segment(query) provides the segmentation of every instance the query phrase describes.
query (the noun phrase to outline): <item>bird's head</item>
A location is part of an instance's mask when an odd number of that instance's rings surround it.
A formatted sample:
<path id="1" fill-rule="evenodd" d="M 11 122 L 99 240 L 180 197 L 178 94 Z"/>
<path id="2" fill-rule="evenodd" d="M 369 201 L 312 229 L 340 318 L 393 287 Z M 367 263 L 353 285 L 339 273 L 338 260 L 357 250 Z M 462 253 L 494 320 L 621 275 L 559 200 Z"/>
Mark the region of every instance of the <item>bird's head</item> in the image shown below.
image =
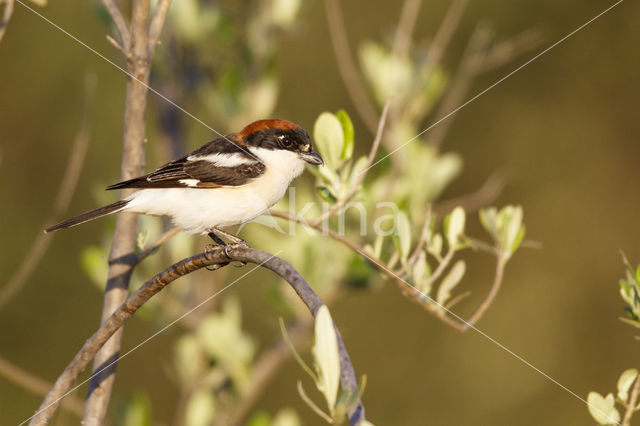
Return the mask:
<path id="1" fill-rule="evenodd" d="M 313 149 L 310 137 L 306 131 L 295 123 L 286 120 L 278 119 L 268 119 L 254 122 L 245 127 L 242 131 L 237 134 L 238 138 L 249 148 L 271 151 L 288 151 L 295 154 L 301 159 L 308 163 L 316 165 L 324 165 L 322 157 Z"/>

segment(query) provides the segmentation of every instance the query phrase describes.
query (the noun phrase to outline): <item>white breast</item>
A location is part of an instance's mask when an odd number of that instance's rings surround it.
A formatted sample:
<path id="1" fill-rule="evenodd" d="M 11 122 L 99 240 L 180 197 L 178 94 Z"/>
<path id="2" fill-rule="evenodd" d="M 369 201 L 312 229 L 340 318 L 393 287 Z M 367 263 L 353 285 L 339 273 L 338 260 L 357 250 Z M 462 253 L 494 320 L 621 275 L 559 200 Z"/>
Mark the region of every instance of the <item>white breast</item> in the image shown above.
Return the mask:
<path id="1" fill-rule="evenodd" d="M 162 216 L 170 216 L 175 224 L 187 232 L 197 234 L 210 232 L 212 228 L 222 228 L 247 222 L 262 214 L 282 198 L 291 181 L 304 171 L 305 163 L 295 152 L 254 148 L 250 150 L 267 165 L 264 174 L 245 185 L 236 187 L 206 188 L 171 188 L 143 189 L 129 196 L 130 203 L 123 209 L 131 212 Z"/>

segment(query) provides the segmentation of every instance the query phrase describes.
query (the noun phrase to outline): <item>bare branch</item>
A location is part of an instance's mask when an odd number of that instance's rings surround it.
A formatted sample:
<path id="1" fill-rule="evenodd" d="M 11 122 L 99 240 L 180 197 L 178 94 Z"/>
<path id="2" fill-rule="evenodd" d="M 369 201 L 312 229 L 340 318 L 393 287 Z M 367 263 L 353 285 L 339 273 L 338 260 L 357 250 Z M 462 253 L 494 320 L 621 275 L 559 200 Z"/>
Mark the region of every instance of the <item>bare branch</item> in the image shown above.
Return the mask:
<path id="1" fill-rule="evenodd" d="M 96 83 L 96 74 L 86 74 L 84 88 L 83 114 L 80 126 L 74 138 L 63 177 L 53 204 L 53 209 L 51 215 L 45 222 L 45 226 L 55 222 L 67 209 L 74 193 L 84 164 L 90 138 L 90 132 L 95 101 Z M 43 256 L 52 242 L 53 235 L 47 235 L 39 232 L 17 270 L 0 292 L 0 310 L 4 307 L 23 287 L 39 264 Z"/>
<path id="2" fill-rule="evenodd" d="M 538 28 L 530 28 L 511 38 L 500 42 L 496 44 L 486 53 L 479 72 L 487 72 L 504 65 L 526 52 L 530 51 L 539 46 L 543 40 L 542 31 Z"/>
<path id="3" fill-rule="evenodd" d="M 148 48 L 151 55 L 156 46 L 158 42 L 162 29 L 164 25 L 167 13 L 171 4 L 171 0 L 159 0 L 157 5 L 153 13 L 150 24 L 149 31 L 149 35 Z"/>
<path id="4" fill-rule="evenodd" d="M 0 376 L 1 376 L 24 389 L 36 395 L 44 397 L 52 386 L 52 384 L 12 363 L 4 358 L 0 357 Z M 62 401 L 62 407 L 67 410 L 75 414 L 79 417 L 82 415 L 83 401 L 75 397 L 70 397 Z"/>
<path id="5" fill-rule="evenodd" d="M 498 43 L 492 47 L 489 47 L 493 38 L 493 33 L 486 25 L 478 24 L 471 36 L 460 65 L 453 78 L 449 88 L 436 113 L 435 117 L 443 117 L 451 112 L 463 102 L 475 78 L 482 73 L 503 65 L 519 55 L 538 46 L 542 39 L 541 33 L 537 28 L 529 29 L 510 39 Z M 429 142 L 435 146 L 440 146 L 453 122 L 455 117 L 450 117 L 431 130 Z"/>
<path id="6" fill-rule="evenodd" d="M 131 48 L 131 36 L 127 25 L 125 20 L 119 7 L 114 0 L 102 0 L 102 2 L 112 19 L 116 27 L 119 36 L 122 42 L 121 45 L 125 52 L 130 52 Z"/>
<path id="7" fill-rule="evenodd" d="M 422 0 L 405 0 L 402 7 L 401 12 L 396 31 L 396 34 L 392 50 L 392 56 L 399 58 L 403 58 L 407 56 L 418 15 Z"/>
<path id="8" fill-rule="evenodd" d="M 339 71 L 348 94 L 361 119 L 371 133 L 375 132 L 377 119 L 377 115 L 365 91 L 359 75 L 358 70 L 353 60 L 347 37 L 341 8 L 339 4 L 339 0 L 325 0 L 325 4 L 331 40 Z"/>
<path id="9" fill-rule="evenodd" d="M 15 0 L 5 0 L 5 4 L 3 14 L 2 21 L 0 21 L 0 41 L 1 41 L 5 33 L 14 10 Z"/>
<path id="10" fill-rule="evenodd" d="M 430 60 L 431 67 L 441 62 L 442 56 L 447 49 L 452 38 L 459 25 L 461 17 L 469 2 L 469 0 L 454 0 L 449 7 L 448 11 L 439 28 L 429 48 L 428 56 Z"/>
<path id="11" fill-rule="evenodd" d="M 435 115 L 437 117 L 443 117 L 455 108 L 463 101 L 469 90 L 472 82 L 480 69 L 484 56 L 484 52 L 487 48 L 493 36 L 493 32 L 485 25 L 479 24 L 474 30 L 471 36 L 461 62 L 443 99 Z M 439 148 L 453 121 L 451 116 L 449 119 L 443 121 L 432 129 L 428 142 Z"/>
<path id="12" fill-rule="evenodd" d="M 488 179 L 484 182 L 482 186 L 475 191 L 458 197 L 445 200 L 439 202 L 434 206 L 434 210 L 438 216 L 443 216 L 449 213 L 456 207 L 461 206 L 467 213 L 476 211 L 492 203 L 502 191 L 505 185 L 506 177 L 505 173 L 499 171 L 490 175 Z"/>
<path id="13" fill-rule="evenodd" d="M 106 37 L 107 41 L 111 44 L 120 52 L 121 52 L 126 59 L 130 59 L 130 53 L 127 51 L 125 49 L 120 43 L 111 36 L 110 35 L 106 35 Z"/>
<path id="14" fill-rule="evenodd" d="M 266 252 L 241 245 L 223 247 L 201 253 L 185 259 L 169 267 L 145 283 L 116 310 L 85 343 L 57 380 L 31 421 L 30 425 L 43 425 L 50 421 L 61 400 L 71 391 L 75 381 L 98 351 L 123 325 L 141 306 L 170 283 L 181 277 L 204 267 L 216 265 L 224 266 L 232 261 L 241 261 L 255 264 L 271 270 L 287 281 L 306 305 L 314 317 L 323 303 L 300 274 L 287 262 Z M 357 385 L 356 376 L 339 332 L 337 332 L 341 364 L 341 381 L 343 387 L 353 391 Z M 353 425 L 364 418 L 364 409 L 360 403 L 350 416 Z M 110 368 L 107 363 L 102 369 Z"/>
<path id="15" fill-rule="evenodd" d="M 123 181 L 143 174 L 145 167 L 145 154 L 144 147 L 147 95 L 151 61 L 150 53 L 148 49 L 148 24 L 150 9 L 150 0 L 134 0 L 132 4 L 131 41 L 124 44 L 129 54 L 127 58 L 127 71 L 136 78 L 127 79 L 124 121 L 121 175 Z M 102 315 L 102 322 L 107 321 L 110 316 L 127 298 L 130 277 L 136 264 L 135 246 L 138 229 L 137 214 L 119 213 L 117 217 L 110 255 L 108 278 L 105 292 Z M 104 423 L 115 376 L 116 362 L 111 368 L 93 376 L 89 389 L 83 420 L 83 424 L 92 425 L 99 425 Z M 96 355 L 94 365 L 96 369 L 110 360 L 117 359 L 121 343 L 122 329 L 119 329 Z M 105 6 L 118 12 L 110 11 L 117 25 L 122 19 L 112 0 L 105 0 Z M 132 190 L 122 190 L 121 197 L 129 196 Z"/>

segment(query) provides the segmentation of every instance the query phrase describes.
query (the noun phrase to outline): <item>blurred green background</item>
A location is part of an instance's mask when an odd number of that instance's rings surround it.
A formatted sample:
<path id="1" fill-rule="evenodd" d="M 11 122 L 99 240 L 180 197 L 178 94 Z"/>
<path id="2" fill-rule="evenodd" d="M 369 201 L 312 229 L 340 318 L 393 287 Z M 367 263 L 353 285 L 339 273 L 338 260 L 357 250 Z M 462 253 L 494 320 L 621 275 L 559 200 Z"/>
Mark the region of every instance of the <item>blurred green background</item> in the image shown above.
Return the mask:
<path id="1" fill-rule="evenodd" d="M 524 208 L 528 238 L 542 243 L 542 249 L 522 249 L 508 265 L 503 289 L 478 328 L 582 397 L 593 389 L 603 393 L 613 390 L 620 371 L 637 365 L 639 347 L 633 330 L 616 319 L 624 313 L 616 282 L 624 273 L 619 251 L 624 250 L 633 264 L 640 262 L 640 189 L 640 121 L 638 115 L 640 60 L 638 53 L 640 4 L 628 0 L 459 112 L 442 148 L 459 153 L 465 161 L 462 174 L 444 193 L 445 200 L 475 190 L 496 169 L 508 172 L 507 186 L 495 204 L 520 203 Z M 476 332 L 458 334 L 407 301 L 392 284 L 373 291 L 351 291 L 331 309 L 358 371 L 369 376 L 364 399 L 368 418 L 378 425 L 537 425 L 594 424 L 583 403 Z M 82 112 L 83 80 L 87 70 L 98 74 L 97 100 L 88 155 L 80 183 L 68 212 L 72 214 L 96 207 L 95 190 L 119 179 L 125 75 L 18 4 L 0 50 L 0 178 L 2 182 L 0 227 L 4 246 L 0 262 L 6 280 L 15 270 L 48 216 Z M 25 288 L 0 313 L 0 356 L 52 382 L 99 323 L 102 297 L 82 271 L 78 257 L 85 246 L 99 243 L 105 224 L 96 222 L 60 233 Z M 364 153 L 372 138 L 358 118 L 336 70 L 322 1 L 305 2 L 294 30 L 283 37 L 278 46 L 277 75 L 282 84 L 275 114 L 310 129 L 319 112 L 345 108 L 355 120 L 357 150 Z M 533 26 L 543 29 L 545 39 L 541 47 L 476 80 L 470 93 L 479 92 L 538 52 L 613 4 L 606 1 L 487 1 L 471 2 L 444 61 L 454 70 L 471 32 L 479 21 L 489 22 L 501 39 Z M 149 392 L 154 424 L 173 424 L 176 393 L 166 373 L 171 361 L 171 340 L 179 330 L 169 330 L 120 362 L 113 399 L 119 400 L 137 391 Z M 345 0 L 343 6 L 351 47 L 393 34 L 401 3 Z M 107 43 L 92 2 L 59 1 L 37 10 L 119 64 L 117 52 Z M 235 294 L 243 306 L 243 325 L 265 345 L 276 335 L 277 319 L 266 306 L 266 292 L 259 288 L 263 274 L 230 288 L 225 297 Z M 299 399 L 294 385 L 303 372 L 290 361 L 255 408 L 274 412 L 284 405 L 296 408 L 306 424 L 322 424 Z M 42 399 L 0 377 L 0 424 L 17 424 L 32 414 Z M 489 288 L 492 266 L 485 258 L 463 285 L 474 294 L 456 308 L 464 317 Z M 428 39 L 435 32 L 447 8 L 447 2 L 424 1 L 417 23 L 416 39 Z M 134 317 L 126 326 L 123 347 L 126 351 L 160 328 Z M 204 126 L 186 118 L 189 149 L 214 137 Z M 148 134 L 149 153 L 157 133 L 159 100 L 150 95 Z M 202 116 L 198 117 L 223 132 L 236 130 Z M 58 424 L 74 424 L 75 416 L 59 413 Z M 237 14 L 253 3 L 248 1 L 235 6 Z M 158 164 L 150 153 L 148 169 Z M 86 385 L 75 393 L 84 398 Z M 470 225 L 481 232 L 475 218 Z"/>

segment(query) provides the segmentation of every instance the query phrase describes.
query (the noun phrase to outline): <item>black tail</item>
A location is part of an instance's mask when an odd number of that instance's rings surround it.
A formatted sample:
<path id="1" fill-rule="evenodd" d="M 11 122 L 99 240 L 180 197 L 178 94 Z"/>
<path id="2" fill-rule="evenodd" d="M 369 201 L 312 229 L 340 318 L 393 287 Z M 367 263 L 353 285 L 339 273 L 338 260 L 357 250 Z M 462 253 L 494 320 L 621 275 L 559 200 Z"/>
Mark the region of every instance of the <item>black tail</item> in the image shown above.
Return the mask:
<path id="1" fill-rule="evenodd" d="M 47 233 L 63 228 L 71 227 L 118 211 L 125 207 L 129 201 L 127 200 L 121 200 L 114 203 L 89 211 L 63 221 L 45 229 L 44 232 Z"/>

